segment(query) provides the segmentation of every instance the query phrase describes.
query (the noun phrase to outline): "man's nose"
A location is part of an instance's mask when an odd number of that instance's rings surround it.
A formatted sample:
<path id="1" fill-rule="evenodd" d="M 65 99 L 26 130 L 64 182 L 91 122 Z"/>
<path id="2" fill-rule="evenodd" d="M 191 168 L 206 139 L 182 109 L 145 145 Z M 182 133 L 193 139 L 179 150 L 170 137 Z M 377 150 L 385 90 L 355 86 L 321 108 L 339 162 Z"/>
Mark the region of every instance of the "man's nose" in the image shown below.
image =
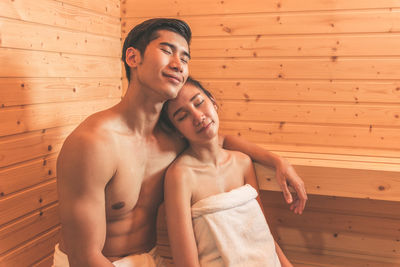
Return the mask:
<path id="1" fill-rule="evenodd" d="M 181 72 L 183 72 L 183 69 L 184 67 L 179 56 L 173 56 L 172 58 L 171 56 L 170 67 L 176 71 Z"/>

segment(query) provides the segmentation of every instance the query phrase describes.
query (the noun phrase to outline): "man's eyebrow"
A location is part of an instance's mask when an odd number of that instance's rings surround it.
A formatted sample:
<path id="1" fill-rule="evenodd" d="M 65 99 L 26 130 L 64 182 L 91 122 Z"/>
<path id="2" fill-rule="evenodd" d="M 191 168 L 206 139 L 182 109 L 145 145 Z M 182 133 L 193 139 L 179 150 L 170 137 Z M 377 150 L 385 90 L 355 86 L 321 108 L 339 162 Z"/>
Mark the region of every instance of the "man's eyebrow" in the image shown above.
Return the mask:
<path id="1" fill-rule="evenodd" d="M 167 42 L 161 42 L 160 45 L 168 46 L 169 47 L 173 50 L 176 51 L 177 49 L 177 48 L 174 44 Z M 184 55 L 190 59 L 191 59 L 191 58 L 190 54 L 186 51 L 184 49 L 183 53 Z"/>
<path id="2" fill-rule="evenodd" d="M 183 110 L 183 108 L 180 108 L 173 113 L 173 117 L 175 117 L 179 112 Z M 190 100 L 191 101 L 192 101 L 198 96 L 202 94 L 198 93 L 197 94 L 193 96 Z"/>

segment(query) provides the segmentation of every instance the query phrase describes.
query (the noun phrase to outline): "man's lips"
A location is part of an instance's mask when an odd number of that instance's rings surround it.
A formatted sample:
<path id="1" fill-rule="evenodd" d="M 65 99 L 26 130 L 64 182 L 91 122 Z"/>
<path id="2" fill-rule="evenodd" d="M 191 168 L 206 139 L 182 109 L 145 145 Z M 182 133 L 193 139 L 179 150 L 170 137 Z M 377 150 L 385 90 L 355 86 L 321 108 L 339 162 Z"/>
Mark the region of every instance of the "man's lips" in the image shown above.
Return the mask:
<path id="1" fill-rule="evenodd" d="M 182 81 L 182 80 L 179 76 L 171 74 L 163 73 L 163 77 L 164 76 L 171 79 L 175 80 L 177 83 L 181 83 Z"/>

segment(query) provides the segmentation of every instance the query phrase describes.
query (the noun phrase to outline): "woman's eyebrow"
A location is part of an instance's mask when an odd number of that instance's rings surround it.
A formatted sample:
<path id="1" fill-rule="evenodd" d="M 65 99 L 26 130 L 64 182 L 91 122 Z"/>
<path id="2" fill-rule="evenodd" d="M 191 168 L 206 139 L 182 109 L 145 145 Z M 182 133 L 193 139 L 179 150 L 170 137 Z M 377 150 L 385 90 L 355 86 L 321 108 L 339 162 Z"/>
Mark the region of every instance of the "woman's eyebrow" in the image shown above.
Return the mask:
<path id="1" fill-rule="evenodd" d="M 183 110 L 182 106 L 181 108 L 179 108 L 173 113 L 173 117 L 175 117 L 179 112 Z M 200 93 L 198 93 L 194 95 L 190 100 L 191 101 L 193 101 L 196 97 L 200 95 Z"/>

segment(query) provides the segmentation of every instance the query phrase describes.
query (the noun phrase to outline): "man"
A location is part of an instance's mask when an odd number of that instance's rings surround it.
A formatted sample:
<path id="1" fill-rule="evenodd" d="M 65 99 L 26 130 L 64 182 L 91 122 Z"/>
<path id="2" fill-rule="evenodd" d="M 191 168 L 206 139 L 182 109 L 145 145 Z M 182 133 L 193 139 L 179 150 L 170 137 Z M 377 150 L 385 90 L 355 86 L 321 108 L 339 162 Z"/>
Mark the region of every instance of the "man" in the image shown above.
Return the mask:
<path id="1" fill-rule="evenodd" d="M 122 55 L 129 83 L 127 91 L 121 102 L 111 108 L 92 115 L 79 125 L 65 141 L 57 162 L 58 189 L 60 204 L 60 215 L 62 227 L 62 239 L 56 249 L 54 262 L 56 266 L 161 266 L 161 261 L 154 248 L 156 241 L 156 220 L 158 207 L 163 202 L 163 177 L 168 166 L 185 147 L 179 137 L 167 135 L 157 124 L 162 106 L 166 100 L 176 97 L 188 76 L 189 47 L 191 36 L 190 28 L 185 22 L 173 19 L 152 19 L 137 25 L 128 35 L 125 41 Z M 287 162 L 281 158 L 255 146 L 233 137 L 227 137 L 222 141 L 224 146 L 230 149 L 238 149 L 251 155 L 253 159 L 276 166 L 280 183 L 287 189 L 286 177 L 296 189 L 300 198 L 292 204 L 296 213 L 300 213 L 304 208 L 306 196 L 302 181 Z M 287 190 L 286 197 L 292 197 Z"/>

